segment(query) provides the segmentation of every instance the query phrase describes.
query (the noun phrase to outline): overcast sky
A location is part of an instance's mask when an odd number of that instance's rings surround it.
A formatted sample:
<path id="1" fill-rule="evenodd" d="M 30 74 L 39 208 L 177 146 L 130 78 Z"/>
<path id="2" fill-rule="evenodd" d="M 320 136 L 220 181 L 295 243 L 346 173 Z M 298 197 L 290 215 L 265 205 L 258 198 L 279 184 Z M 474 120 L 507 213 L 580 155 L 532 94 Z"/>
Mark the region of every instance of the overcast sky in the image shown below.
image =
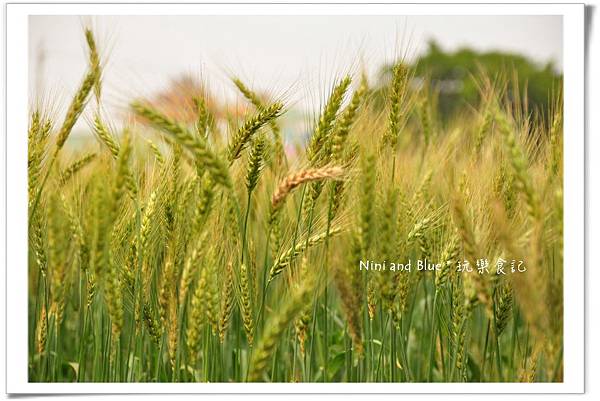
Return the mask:
<path id="1" fill-rule="evenodd" d="M 97 39 L 108 62 L 105 72 L 105 100 L 114 106 L 124 106 L 131 96 L 147 95 L 167 85 L 169 80 L 187 72 L 210 82 L 210 88 L 229 97 L 231 85 L 226 78 L 234 73 L 257 89 L 285 95 L 300 106 L 311 109 L 325 95 L 316 89 L 328 86 L 334 77 L 350 70 L 357 71 L 363 59 L 370 73 L 399 54 L 413 56 L 425 50 L 428 39 L 433 38 L 445 49 L 452 50 L 465 46 L 481 50 L 504 50 L 521 53 L 540 63 L 553 62 L 562 69 L 562 17 L 558 16 L 243 16 L 125 16 L 113 17 L 31 16 L 29 29 L 30 85 L 32 92 L 41 85 L 44 93 L 67 99 L 80 81 L 86 66 L 86 50 L 81 27 L 91 24 L 97 33 Z M 38 63 L 43 52 L 44 62 Z"/>

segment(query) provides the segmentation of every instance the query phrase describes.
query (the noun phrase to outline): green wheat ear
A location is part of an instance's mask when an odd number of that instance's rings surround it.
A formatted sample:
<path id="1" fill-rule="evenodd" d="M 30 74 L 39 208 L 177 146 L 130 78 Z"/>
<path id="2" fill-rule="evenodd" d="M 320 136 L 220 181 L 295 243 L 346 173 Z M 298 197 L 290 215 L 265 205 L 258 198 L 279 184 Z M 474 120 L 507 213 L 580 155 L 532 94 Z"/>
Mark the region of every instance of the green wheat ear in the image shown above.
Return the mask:
<path id="1" fill-rule="evenodd" d="M 342 104 L 345 95 L 351 83 L 351 76 L 346 76 L 334 87 L 328 100 L 324 107 L 314 132 L 309 143 L 307 151 L 307 157 L 311 165 L 314 167 L 319 159 L 330 157 L 330 152 L 328 148 L 330 139 L 330 134 L 339 110 Z"/>
<path id="2" fill-rule="evenodd" d="M 96 114 L 94 118 L 94 132 L 100 140 L 108 149 L 113 157 L 116 159 L 119 155 L 120 149 L 119 145 L 103 123 L 101 119 L 99 114 Z"/>
<path id="3" fill-rule="evenodd" d="M 294 259 L 309 248 L 322 243 L 328 238 L 338 234 L 341 232 L 341 228 L 337 227 L 329 229 L 329 232 L 325 232 L 309 237 L 307 241 L 302 241 L 293 248 L 291 248 L 284 252 L 279 258 L 275 260 L 269 272 L 269 282 L 273 280 L 277 276 L 282 273 L 285 268 L 291 264 Z"/>
<path id="4" fill-rule="evenodd" d="M 253 116 L 246 120 L 233 136 L 228 146 L 228 158 L 230 163 L 231 163 L 240 157 L 241 153 L 246 147 L 253 135 L 256 134 L 259 129 L 281 115 L 283 107 L 282 103 L 277 102 L 265 108 L 261 109 Z"/>
<path id="5" fill-rule="evenodd" d="M 235 85 L 245 98 L 258 110 L 264 109 L 265 105 L 258 95 L 249 88 L 238 78 L 234 77 L 232 80 Z M 281 133 L 281 129 L 278 124 L 276 119 L 271 119 L 269 123 L 273 136 L 277 158 L 281 159 L 285 158 L 285 153 Z"/>
<path id="6" fill-rule="evenodd" d="M 497 303 L 496 312 L 496 328 L 498 336 L 502 334 L 507 325 L 512 313 L 513 303 L 513 292 L 512 287 L 509 282 L 501 286 Z"/>
<path id="7" fill-rule="evenodd" d="M 239 304 L 244 328 L 249 346 L 253 346 L 254 336 L 254 321 L 252 313 L 252 298 L 250 284 L 250 274 L 245 264 L 240 265 L 240 295 Z"/>
<path id="8" fill-rule="evenodd" d="M 344 146 L 347 142 L 348 135 L 351 127 L 357 117 L 357 113 L 359 108 L 363 102 L 367 89 L 366 82 L 364 79 L 359 87 L 352 96 L 350 103 L 342 113 L 340 117 L 339 122 L 335 127 L 332 139 L 331 152 L 331 159 L 335 162 L 339 163 L 342 161 Z"/>
<path id="9" fill-rule="evenodd" d="M 541 218 L 541 208 L 539 196 L 533 186 L 532 179 L 528 171 L 528 162 L 524 151 L 518 142 L 515 130 L 504 113 L 497 108 L 495 116 L 499 131 L 501 132 L 507 150 L 509 154 L 509 160 L 513 169 L 514 175 L 517 182 L 517 189 L 522 193 L 525 198 L 528 212 L 533 221 L 538 222 Z"/>
<path id="10" fill-rule="evenodd" d="M 264 163 L 265 153 L 265 140 L 263 136 L 259 134 L 253 141 L 251 147 L 248 159 L 248 164 L 246 178 L 246 187 L 249 193 L 253 191 L 257 184 L 262 167 Z"/>
<path id="11" fill-rule="evenodd" d="M 292 292 L 291 297 L 282 306 L 268 321 L 265 326 L 265 331 L 256 347 L 250 362 L 250 369 L 248 374 L 247 381 L 252 382 L 263 381 L 265 372 L 276 348 L 284 333 L 288 325 L 292 322 L 305 306 L 315 286 L 315 278 L 308 274 L 298 288 Z"/>
<path id="12" fill-rule="evenodd" d="M 60 173 L 59 182 L 59 186 L 63 186 L 74 176 L 82 169 L 86 166 L 90 164 L 96 157 L 96 153 L 90 153 L 85 155 L 71 164 Z"/>
<path id="13" fill-rule="evenodd" d="M 89 29 L 85 29 L 85 35 L 89 50 L 89 58 L 90 70 L 93 71 L 95 77 L 94 86 L 94 93 L 98 104 L 100 101 L 102 89 L 101 80 L 101 70 L 100 59 L 95 39 L 92 30 L 88 28 Z"/>
<path id="14" fill-rule="evenodd" d="M 59 130 L 57 135 L 56 148 L 57 153 L 63 147 L 73 128 L 73 127 L 81 114 L 87 102 L 89 94 L 93 87 L 99 85 L 101 71 L 100 69 L 94 42 L 92 40 L 92 44 L 90 47 L 90 53 L 93 54 L 95 59 L 89 70 L 85 76 L 78 90 L 73 98 L 69 107 L 62 125 Z M 86 36 L 93 38 L 90 31 L 86 31 Z"/>
<path id="15" fill-rule="evenodd" d="M 227 264 L 224 284 L 220 296 L 221 304 L 218 329 L 220 342 L 223 343 L 229 326 L 233 307 L 235 303 L 234 292 L 234 274 L 232 264 L 231 262 Z"/>
<path id="16" fill-rule="evenodd" d="M 392 83 L 390 87 L 390 110 L 388 120 L 388 127 L 384 139 L 389 142 L 390 146 L 396 150 L 399 139 L 401 119 L 401 109 L 402 103 L 406 95 L 409 73 L 409 69 L 402 63 L 400 62 L 392 67 Z"/>
<path id="17" fill-rule="evenodd" d="M 152 107 L 143 104 L 139 102 L 135 102 L 131 104 L 132 109 L 140 116 L 145 118 L 150 124 L 171 136 L 182 146 L 192 153 L 196 160 L 208 170 L 216 182 L 227 187 L 231 187 L 232 183 L 227 166 L 214 152 L 209 149 L 207 144 L 202 138 L 193 136 L 186 128 L 163 115 Z"/>

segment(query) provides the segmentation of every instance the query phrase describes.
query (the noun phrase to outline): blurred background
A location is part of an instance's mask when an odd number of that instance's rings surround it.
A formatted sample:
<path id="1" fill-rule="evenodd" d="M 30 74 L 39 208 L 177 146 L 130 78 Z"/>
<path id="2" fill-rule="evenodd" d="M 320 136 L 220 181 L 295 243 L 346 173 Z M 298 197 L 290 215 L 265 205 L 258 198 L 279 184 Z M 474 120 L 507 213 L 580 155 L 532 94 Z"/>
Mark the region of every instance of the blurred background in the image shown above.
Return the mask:
<path id="1" fill-rule="evenodd" d="M 31 16 L 29 22 L 29 75 L 31 104 L 42 101 L 58 113 L 62 112 L 79 84 L 87 63 L 83 27 L 90 26 L 94 29 L 105 65 L 103 86 L 106 111 L 118 126 L 127 115 L 127 106 L 131 100 L 142 97 L 151 99 L 185 120 L 183 97 L 200 90 L 205 93 L 216 116 L 224 119 L 243 115 L 248 107 L 231 82 L 232 77 L 238 77 L 252 89 L 266 98 L 281 98 L 289 106 L 283 131 L 287 143 L 309 136 L 310 123 L 326 99 L 335 79 L 347 73 L 364 74 L 374 91 L 383 101 L 391 64 L 400 60 L 415 68 L 415 81 L 426 80 L 438 94 L 438 110 L 446 121 L 478 101 L 478 90 L 473 76 L 482 70 L 492 77 L 516 73 L 520 88 L 527 90 L 527 100 L 532 108 L 547 106 L 549 92 L 558 88 L 562 78 L 562 16 L 101 16 Z M 88 130 L 84 122 L 75 129 L 81 134 Z"/>

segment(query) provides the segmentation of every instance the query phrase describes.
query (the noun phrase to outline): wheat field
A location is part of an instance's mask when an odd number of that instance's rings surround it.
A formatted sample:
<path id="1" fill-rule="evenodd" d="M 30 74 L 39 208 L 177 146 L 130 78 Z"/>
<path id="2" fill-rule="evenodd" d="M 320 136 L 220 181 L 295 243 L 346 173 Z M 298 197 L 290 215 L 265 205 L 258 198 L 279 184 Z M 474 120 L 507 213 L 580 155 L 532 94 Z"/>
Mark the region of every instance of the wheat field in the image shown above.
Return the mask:
<path id="1" fill-rule="evenodd" d="M 192 94 L 183 107 L 194 115 L 193 123 L 177 120 L 151 101 L 137 98 L 128 105 L 128 124 L 116 130 L 103 107 L 102 81 L 103 63 L 92 30 L 85 30 L 89 66 L 63 118 L 39 106 L 32 107 L 28 135 L 29 211 L 29 381 L 39 382 L 561 382 L 563 377 L 562 138 L 562 99 L 560 91 L 550 91 L 550 110 L 529 110 L 522 88 L 506 77 L 476 76 L 481 101 L 445 123 L 436 112 L 437 90 L 426 82 L 416 87 L 412 71 L 400 60 L 394 65 L 383 103 L 374 100 L 373 89 L 362 74 L 338 76 L 312 126 L 309 141 L 290 156 L 282 135 L 288 106 L 284 99 L 263 97 L 236 77 L 230 83 L 246 101 L 246 114 L 225 122 L 212 114 L 203 92 Z M 82 148 L 69 146 L 70 133 L 78 120 L 86 122 L 90 139 Z"/>

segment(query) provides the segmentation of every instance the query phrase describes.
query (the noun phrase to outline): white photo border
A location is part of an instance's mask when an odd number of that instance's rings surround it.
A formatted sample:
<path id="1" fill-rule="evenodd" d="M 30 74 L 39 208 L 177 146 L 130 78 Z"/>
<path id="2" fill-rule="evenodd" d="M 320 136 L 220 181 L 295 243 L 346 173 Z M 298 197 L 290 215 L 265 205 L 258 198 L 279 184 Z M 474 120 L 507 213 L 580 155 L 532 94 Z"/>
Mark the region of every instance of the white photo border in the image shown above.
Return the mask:
<path id="1" fill-rule="evenodd" d="M 306 4 L 91 4 L 6 4 L 6 29 L 6 218 L 6 391 L 13 394 L 66 393 L 580 393 L 584 392 L 584 138 L 584 4 L 578 4 Z M 564 374 L 563 383 L 28 383 L 27 306 L 28 287 L 27 184 L 27 144 L 28 86 L 28 19 L 29 15 L 400 15 L 561 15 L 563 19 L 564 97 Z"/>

